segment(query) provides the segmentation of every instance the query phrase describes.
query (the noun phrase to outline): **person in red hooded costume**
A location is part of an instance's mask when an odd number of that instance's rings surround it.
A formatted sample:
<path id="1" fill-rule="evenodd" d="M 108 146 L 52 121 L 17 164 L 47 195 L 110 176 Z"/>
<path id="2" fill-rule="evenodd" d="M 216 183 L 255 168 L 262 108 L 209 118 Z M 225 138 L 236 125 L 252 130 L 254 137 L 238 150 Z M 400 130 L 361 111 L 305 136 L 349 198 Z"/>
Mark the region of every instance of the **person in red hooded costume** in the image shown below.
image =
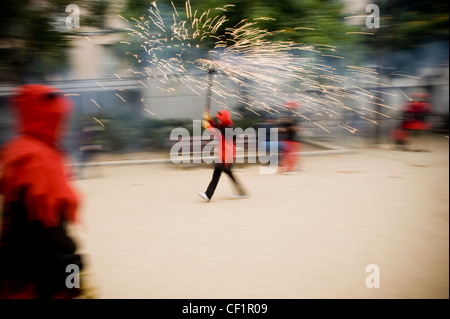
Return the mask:
<path id="1" fill-rule="evenodd" d="M 233 123 L 229 111 L 225 110 L 221 110 L 215 114 L 215 119 L 212 119 L 208 111 L 205 111 L 203 115 L 203 119 L 202 123 L 204 128 L 208 130 L 212 134 L 216 134 L 219 138 L 219 157 L 217 162 L 214 167 L 213 177 L 206 191 L 207 192 L 199 192 L 199 195 L 206 200 L 210 201 L 218 184 L 222 172 L 226 173 L 234 183 L 239 197 L 246 196 L 245 192 L 232 172 L 232 165 L 234 161 L 236 151 L 234 137 L 226 135 L 226 128 L 233 128 Z"/>
<path id="2" fill-rule="evenodd" d="M 429 101 L 430 96 L 425 93 L 416 93 L 412 95 L 412 100 L 406 103 L 403 109 L 403 115 L 404 119 L 402 124 L 402 128 L 406 134 L 404 139 L 409 138 L 409 143 L 411 151 L 427 151 L 423 148 L 425 143 L 425 135 L 430 129 L 429 117 L 431 114 L 431 105 Z"/>
<path id="3" fill-rule="evenodd" d="M 281 126 L 279 130 L 282 134 L 282 155 L 280 169 L 281 174 L 295 174 L 296 167 L 299 162 L 299 154 L 301 150 L 301 142 L 299 141 L 298 134 L 301 130 L 299 117 L 294 117 L 294 112 L 300 107 L 300 103 L 296 101 L 286 101 L 286 106 L 289 111 L 288 115 L 283 116 L 279 124 Z"/>
<path id="4" fill-rule="evenodd" d="M 1 218 L 0 255 L 0 298 L 73 298 L 79 295 L 80 291 L 77 286 L 69 285 L 66 281 L 71 272 L 66 272 L 67 266 L 71 265 L 81 270 L 83 266 L 82 256 L 77 253 L 77 246 L 66 230 L 67 223 L 76 221 L 78 198 L 67 177 L 63 154 L 58 147 L 58 142 L 72 107 L 71 102 L 56 89 L 45 85 L 30 84 L 19 87 L 11 99 L 11 104 L 18 119 L 18 135 L 4 146 L 0 154 L 0 191 L 3 197 L 3 210 Z"/>

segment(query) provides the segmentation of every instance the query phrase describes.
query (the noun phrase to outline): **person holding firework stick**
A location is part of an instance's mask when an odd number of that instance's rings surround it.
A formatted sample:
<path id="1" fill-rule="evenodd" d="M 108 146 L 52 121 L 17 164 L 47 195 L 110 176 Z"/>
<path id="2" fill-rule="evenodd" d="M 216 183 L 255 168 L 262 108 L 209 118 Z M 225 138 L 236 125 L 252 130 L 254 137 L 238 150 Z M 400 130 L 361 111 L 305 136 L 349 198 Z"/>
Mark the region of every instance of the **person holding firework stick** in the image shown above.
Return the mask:
<path id="1" fill-rule="evenodd" d="M 203 113 L 202 127 L 206 130 L 217 137 L 219 144 L 218 151 L 219 149 L 219 155 L 215 164 L 212 179 L 206 191 L 207 192 L 199 192 L 199 195 L 205 200 L 210 201 L 218 184 L 222 172 L 226 173 L 233 182 L 238 193 L 237 196 L 242 197 L 246 196 L 246 194 L 238 181 L 232 172 L 232 165 L 234 161 L 236 151 L 234 137 L 233 135 L 226 134 L 226 129 L 234 127 L 229 111 L 223 110 L 218 111 L 213 119 L 211 116 L 208 108 L 207 107 Z"/>

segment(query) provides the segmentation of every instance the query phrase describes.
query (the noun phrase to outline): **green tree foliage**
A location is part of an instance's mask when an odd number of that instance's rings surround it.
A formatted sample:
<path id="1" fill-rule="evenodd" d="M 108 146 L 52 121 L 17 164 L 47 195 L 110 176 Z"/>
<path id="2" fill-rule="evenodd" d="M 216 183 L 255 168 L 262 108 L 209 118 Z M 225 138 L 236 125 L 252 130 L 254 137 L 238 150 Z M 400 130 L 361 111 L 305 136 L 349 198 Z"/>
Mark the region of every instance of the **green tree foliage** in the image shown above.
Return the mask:
<path id="1" fill-rule="evenodd" d="M 377 48 L 377 50 L 390 51 L 410 49 L 428 42 L 439 40 L 448 41 L 449 6 L 447 1 L 439 0 L 417 0 L 413 1 L 403 0 L 380 0 L 376 2 L 380 6 L 381 25 L 377 32 L 376 37 L 366 43 L 370 46 Z"/>
<path id="2" fill-rule="evenodd" d="M 336 0 L 291 0 L 279 1 L 257 0 L 231 0 L 227 1 L 217 0 L 190 0 L 192 11 L 202 12 L 209 9 L 213 10 L 219 7 L 227 6 L 227 12 L 217 11 L 226 15 L 228 20 L 224 27 L 234 27 L 244 20 L 249 21 L 263 17 L 272 18 L 268 20 L 257 20 L 259 28 L 271 31 L 284 31 L 274 34 L 274 40 L 287 40 L 299 43 L 312 44 L 318 43 L 331 45 L 352 42 L 351 37 L 346 36 L 346 32 L 353 30 L 349 25 L 344 23 L 343 15 L 344 5 L 342 1 Z M 125 14 L 129 17 L 138 17 L 144 15 L 152 3 L 147 0 L 127 0 Z M 160 6 L 173 10 L 171 1 L 176 8 L 181 15 L 186 7 L 186 0 L 161 0 L 156 2 Z"/>
<path id="3" fill-rule="evenodd" d="M 298 43 L 313 44 L 324 44 L 333 45 L 346 42 L 351 39 L 345 35 L 352 28 L 344 23 L 342 14 L 344 7 L 342 1 L 330 0 L 299 0 L 277 1 L 252 0 L 248 1 L 242 0 L 233 0 L 229 3 L 236 5 L 230 8 L 230 24 L 234 25 L 245 19 L 256 19 L 262 17 L 268 17 L 276 20 L 259 20 L 260 27 L 272 31 L 284 30 L 280 33 L 277 33 L 274 37 L 275 40 L 285 40 L 294 41 Z M 210 3 L 214 1 L 208 0 L 202 2 Z"/>
<path id="4" fill-rule="evenodd" d="M 65 18 L 70 14 L 65 12 L 67 5 L 75 3 L 86 10 L 90 15 L 81 15 L 80 24 L 84 26 L 88 25 L 101 27 L 109 2 L 105 0 L 80 0 L 75 2 L 71 0 L 48 0 L 44 1 L 20 0 L 1 0 L 0 5 L 0 59 L 1 81 L 23 82 L 32 79 L 42 79 L 46 75 L 68 68 L 67 50 L 70 44 L 70 37 L 76 35 L 75 31 L 65 28 Z"/>
<path id="5" fill-rule="evenodd" d="M 359 35 L 348 35 L 349 31 L 359 31 L 359 26 L 352 26 L 345 22 L 345 6 L 341 0 L 287 0 L 279 1 L 257 0 L 192 0 L 188 1 L 182 0 L 159 0 L 154 2 L 160 12 L 163 19 L 167 22 L 165 32 L 169 35 L 175 6 L 178 20 L 186 19 L 186 11 L 190 4 L 192 14 L 199 18 L 203 12 L 210 10 L 210 17 L 225 15 L 227 20 L 218 30 L 215 34 L 227 37 L 227 28 L 241 26 L 245 23 L 256 23 L 255 27 L 273 33 L 265 40 L 282 41 L 291 41 L 295 43 L 305 45 L 354 46 L 360 42 Z M 142 22 L 149 19 L 149 8 L 153 8 L 153 2 L 146 0 L 127 0 L 124 7 L 123 16 L 130 21 L 130 27 L 136 26 L 137 21 Z M 138 57 L 142 57 L 146 55 L 142 47 L 143 39 L 137 36 L 127 36 L 128 46 L 116 44 L 116 54 L 120 56 L 129 56 L 128 62 L 135 68 L 139 68 L 141 62 Z M 217 40 L 213 38 L 204 38 L 201 43 L 193 41 L 190 47 L 194 47 L 198 44 L 200 48 L 195 54 L 200 55 L 204 54 L 215 46 Z M 156 35 L 162 32 L 150 21 L 148 31 Z M 219 9 L 226 6 L 226 11 Z M 183 57 L 187 60 L 187 52 Z M 164 49 L 170 55 L 170 50 Z M 353 52 L 349 49 L 346 54 Z M 135 52 L 134 56 L 129 52 Z"/>

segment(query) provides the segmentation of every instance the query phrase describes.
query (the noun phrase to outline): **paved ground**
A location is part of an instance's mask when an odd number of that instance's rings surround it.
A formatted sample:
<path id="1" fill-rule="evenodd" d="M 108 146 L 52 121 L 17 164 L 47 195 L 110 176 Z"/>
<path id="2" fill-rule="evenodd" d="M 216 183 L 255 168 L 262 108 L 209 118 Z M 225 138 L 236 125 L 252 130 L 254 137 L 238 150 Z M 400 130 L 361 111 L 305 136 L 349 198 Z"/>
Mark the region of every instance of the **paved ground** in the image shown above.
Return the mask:
<path id="1" fill-rule="evenodd" d="M 286 298 L 290 299 L 321 298 L 449 298 L 449 139 L 444 136 L 436 136 L 429 145 L 431 152 L 405 152 L 397 150 L 361 147 L 353 154 L 306 157 L 302 159 L 305 170 L 295 175 L 260 175 L 257 165 L 238 168 L 236 174 L 251 195 L 245 199 L 232 199 L 232 186 L 226 176 L 221 180 L 213 200 L 205 204 L 196 192 L 205 190 L 213 172 L 209 167 L 187 168 L 168 164 L 92 167 L 85 171 L 89 178 L 74 181 L 84 199 L 81 213 L 87 227 L 75 227 L 73 231 L 87 257 L 89 271 L 100 298 L 144 298 L 148 299 L 197 298 Z M 376 263 L 380 272 L 380 288 L 366 288 L 366 267 Z"/>

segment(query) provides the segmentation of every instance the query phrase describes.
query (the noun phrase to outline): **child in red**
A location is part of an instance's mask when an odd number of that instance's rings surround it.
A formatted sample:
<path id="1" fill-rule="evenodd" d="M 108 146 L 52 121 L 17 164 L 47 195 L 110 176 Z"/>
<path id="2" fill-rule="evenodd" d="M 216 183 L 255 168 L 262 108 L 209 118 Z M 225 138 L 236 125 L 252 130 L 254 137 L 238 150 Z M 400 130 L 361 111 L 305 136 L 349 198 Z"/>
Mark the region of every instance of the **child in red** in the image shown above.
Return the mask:
<path id="1" fill-rule="evenodd" d="M 289 111 L 289 115 L 285 116 L 280 122 L 279 129 L 282 134 L 281 136 L 282 138 L 282 155 L 280 169 L 280 173 L 285 174 L 294 174 L 299 162 L 299 153 L 301 150 L 301 143 L 298 139 L 298 133 L 301 129 L 299 125 L 300 121 L 299 117 L 294 117 L 294 112 L 300 107 L 300 103 L 296 101 L 286 101 L 286 106 Z"/>
<path id="2" fill-rule="evenodd" d="M 425 134 L 430 128 L 430 126 L 428 122 L 428 118 L 431 113 L 431 106 L 428 102 L 429 96 L 430 95 L 426 94 L 417 93 L 413 95 L 413 100 L 407 103 L 406 104 L 403 110 L 404 118 L 403 127 L 406 132 L 409 139 L 409 143 L 411 150 L 416 151 L 424 151 L 423 147 Z"/>
<path id="3" fill-rule="evenodd" d="M 282 158 L 281 163 L 280 172 L 284 174 L 294 174 L 299 158 L 298 152 L 299 153 L 301 148 L 301 144 L 296 138 L 296 126 L 293 120 L 289 118 L 281 122 L 281 129 L 280 129 L 283 134 L 282 147 Z"/>
<path id="4" fill-rule="evenodd" d="M 226 134 L 226 128 L 233 128 L 233 123 L 229 111 L 225 110 L 222 110 L 216 113 L 215 119 L 211 118 L 208 112 L 204 112 L 202 124 L 204 128 L 213 134 L 219 135 L 219 156 L 218 161 L 215 165 L 212 179 L 206 191 L 207 192 L 199 192 L 199 195 L 206 200 L 210 201 L 218 184 L 222 172 L 226 173 L 233 182 L 237 190 L 239 196 L 245 196 L 245 193 L 240 184 L 233 174 L 231 169 L 235 158 L 235 153 L 236 151 L 233 136 L 227 136 L 231 134 Z"/>

